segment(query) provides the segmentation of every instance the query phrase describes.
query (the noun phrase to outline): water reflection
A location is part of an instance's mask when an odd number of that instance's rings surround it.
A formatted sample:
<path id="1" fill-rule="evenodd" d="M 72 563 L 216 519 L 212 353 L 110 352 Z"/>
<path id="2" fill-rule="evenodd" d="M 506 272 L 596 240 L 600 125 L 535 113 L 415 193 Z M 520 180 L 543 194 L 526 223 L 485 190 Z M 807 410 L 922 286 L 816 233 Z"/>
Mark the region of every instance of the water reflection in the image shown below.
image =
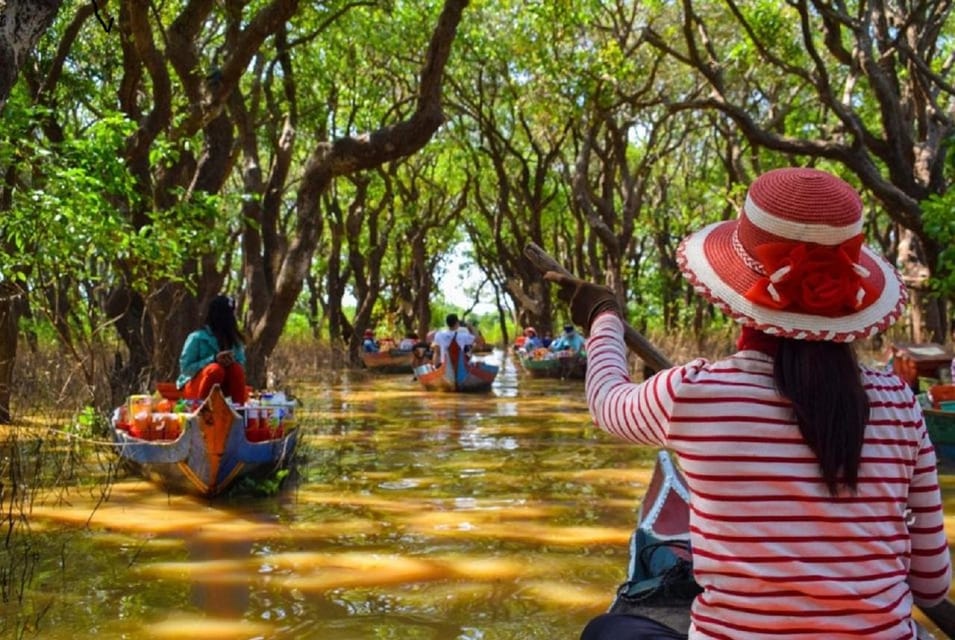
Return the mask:
<path id="1" fill-rule="evenodd" d="M 335 375 L 295 386 L 306 403 L 299 423 L 307 429 L 306 454 L 297 483 L 275 498 L 233 498 L 211 503 L 182 496 L 166 496 L 148 484 L 128 478 L 115 486 L 111 498 L 90 517 L 92 505 L 80 495 L 68 504 L 36 504 L 32 526 L 54 532 L 69 541 L 42 581 L 50 607 L 41 622 L 42 638 L 77 638 L 76 629 L 94 629 L 96 638 L 267 638 L 483 640 L 576 638 L 588 618 L 605 609 L 626 567 L 628 538 L 636 505 L 649 473 L 655 451 L 618 443 L 589 427 L 581 382 L 528 380 L 507 360 L 490 394 L 481 395 L 428 395 L 408 376 L 374 377 L 356 373 Z"/>
<path id="2" fill-rule="evenodd" d="M 192 580 L 190 601 L 194 608 L 204 613 L 208 618 L 233 619 L 242 619 L 248 610 L 250 601 L 249 586 L 241 570 L 237 570 L 236 560 L 249 557 L 253 546 L 252 540 L 241 537 L 237 539 L 225 539 L 221 536 L 199 531 L 183 540 L 187 552 L 188 564 L 196 569 Z"/>

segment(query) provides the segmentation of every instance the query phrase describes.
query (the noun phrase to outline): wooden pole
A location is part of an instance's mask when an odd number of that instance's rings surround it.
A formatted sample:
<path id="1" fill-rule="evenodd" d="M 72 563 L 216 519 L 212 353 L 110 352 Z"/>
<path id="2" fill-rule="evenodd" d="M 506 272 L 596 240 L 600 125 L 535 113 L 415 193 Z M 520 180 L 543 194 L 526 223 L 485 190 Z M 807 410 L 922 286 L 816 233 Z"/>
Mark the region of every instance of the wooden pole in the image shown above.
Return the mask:
<path id="1" fill-rule="evenodd" d="M 645 337 L 624 320 L 624 339 L 628 347 L 654 371 L 658 371 L 673 366 L 670 360 Z M 530 241 L 525 247 L 524 254 L 541 272 L 553 271 L 573 277 L 577 277 L 565 268 L 539 246 Z"/>

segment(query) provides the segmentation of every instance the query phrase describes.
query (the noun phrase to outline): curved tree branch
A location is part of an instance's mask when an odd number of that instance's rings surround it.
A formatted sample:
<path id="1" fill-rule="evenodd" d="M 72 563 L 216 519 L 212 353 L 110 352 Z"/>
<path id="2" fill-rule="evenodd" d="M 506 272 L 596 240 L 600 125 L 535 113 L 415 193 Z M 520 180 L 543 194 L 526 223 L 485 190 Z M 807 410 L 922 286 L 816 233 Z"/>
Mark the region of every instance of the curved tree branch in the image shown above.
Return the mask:
<path id="1" fill-rule="evenodd" d="M 334 178 L 381 165 L 392 160 L 414 153 L 426 144 L 444 121 L 442 106 L 442 85 L 453 42 L 468 0 L 446 0 L 432 35 L 420 79 L 417 108 L 407 120 L 381 129 L 364 136 L 341 138 L 329 144 L 321 143 L 312 151 L 305 167 L 301 185 L 295 202 L 296 233 L 277 276 L 274 294 L 266 314 L 256 319 L 251 329 L 254 351 L 261 354 L 270 353 L 278 339 L 281 327 L 299 295 L 316 246 L 321 225 L 318 215 L 321 196 L 326 192 Z"/>

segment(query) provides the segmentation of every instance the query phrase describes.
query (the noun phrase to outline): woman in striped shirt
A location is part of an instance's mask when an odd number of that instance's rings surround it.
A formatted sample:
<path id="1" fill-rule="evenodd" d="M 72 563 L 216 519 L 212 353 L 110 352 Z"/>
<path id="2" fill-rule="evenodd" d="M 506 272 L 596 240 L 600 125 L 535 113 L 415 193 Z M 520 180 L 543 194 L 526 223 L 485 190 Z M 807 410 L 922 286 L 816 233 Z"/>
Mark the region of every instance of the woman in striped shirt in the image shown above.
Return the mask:
<path id="1" fill-rule="evenodd" d="M 561 297 L 570 302 L 573 320 L 589 330 L 586 394 L 593 419 L 603 430 L 636 443 L 666 447 L 677 453 L 691 493 L 690 531 L 695 578 L 704 590 L 693 602 L 689 638 L 732 640 L 767 638 L 782 640 L 914 639 L 913 603 L 946 625 L 951 572 L 934 452 L 912 391 L 894 375 L 859 366 L 849 343 L 886 329 L 900 316 L 906 297 L 896 269 L 862 244 L 862 203 L 854 188 L 821 170 L 792 168 L 772 171 L 754 181 L 738 219 L 714 224 L 688 237 L 679 248 L 680 267 L 698 292 L 743 325 L 735 354 L 712 363 L 702 359 L 660 372 L 639 385 L 630 381 L 621 308 L 611 290 L 551 272 L 545 276 L 559 285 Z M 686 638 L 653 620 L 607 613 L 591 622 L 582 637 L 586 639 Z"/>

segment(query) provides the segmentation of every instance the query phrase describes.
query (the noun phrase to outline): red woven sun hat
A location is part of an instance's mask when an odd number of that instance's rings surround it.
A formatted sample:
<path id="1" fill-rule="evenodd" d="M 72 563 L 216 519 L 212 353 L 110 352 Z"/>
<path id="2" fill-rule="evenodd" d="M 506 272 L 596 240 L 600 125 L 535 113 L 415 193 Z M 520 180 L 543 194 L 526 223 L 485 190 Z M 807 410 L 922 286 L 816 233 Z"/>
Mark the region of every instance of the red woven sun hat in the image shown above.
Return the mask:
<path id="1" fill-rule="evenodd" d="M 774 335 L 798 339 L 846 342 L 871 336 L 888 328 L 901 314 L 907 295 L 896 268 L 863 244 L 861 197 L 848 183 L 828 173 L 810 168 L 788 168 L 769 171 L 753 181 L 738 219 L 710 225 L 686 238 L 678 249 L 678 264 L 696 291 L 740 323 Z"/>

